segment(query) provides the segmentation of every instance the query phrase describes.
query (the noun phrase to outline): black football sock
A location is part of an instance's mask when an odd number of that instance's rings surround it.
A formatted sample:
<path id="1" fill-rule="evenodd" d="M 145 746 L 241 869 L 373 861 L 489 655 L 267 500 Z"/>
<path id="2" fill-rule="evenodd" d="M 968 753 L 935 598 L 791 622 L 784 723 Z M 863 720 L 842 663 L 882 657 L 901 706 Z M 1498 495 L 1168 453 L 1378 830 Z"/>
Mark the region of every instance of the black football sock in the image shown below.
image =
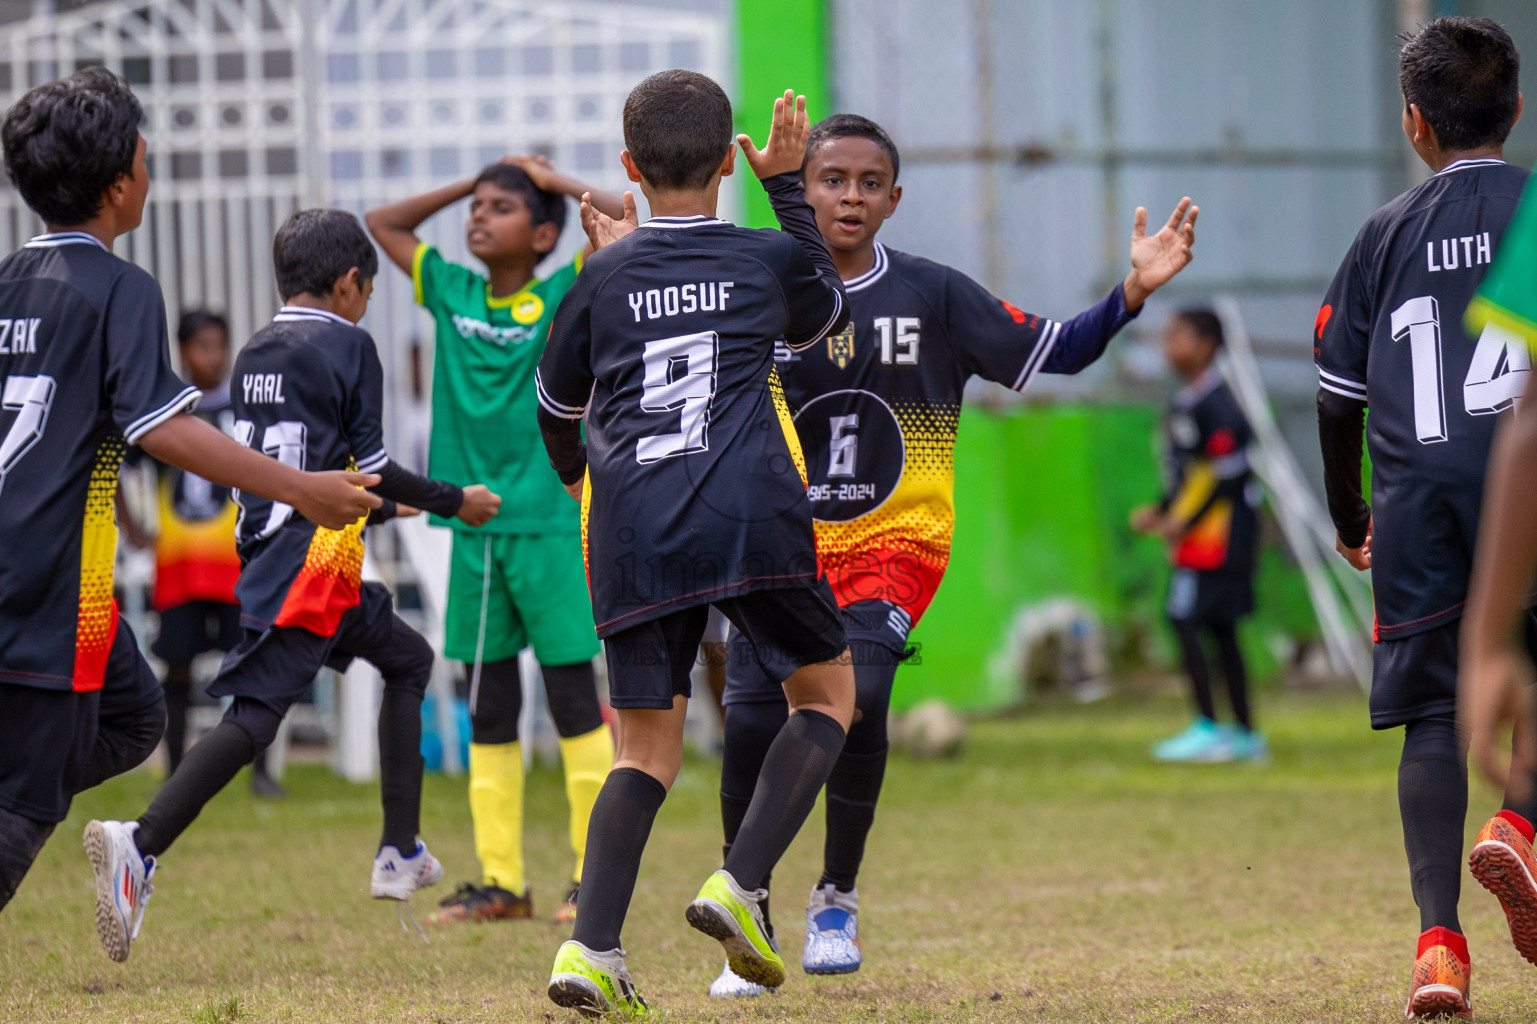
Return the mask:
<path id="1" fill-rule="evenodd" d="M 392 845 L 408 858 L 414 854 L 418 835 L 424 762 L 420 751 L 422 726 L 422 692 L 411 687 L 391 687 L 387 682 L 382 697 L 378 725 L 383 823 L 380 846 Z"/>
<path id="2" fill-rule="evenodd" d="M 633 893 L 643 853 L 656 816 L 666 796 L 666 788 L 659 780 L 635 768 L 615 768 L 606 779 L 590 815 L 581 891 L 572 939 L 599 953 L 620 947 L 621 930 Z"/>
<path id="3" fill-rule="evenodd" d="M 170 776 L 138 821 L 135 844 L 144 856 L 159 856 L 194 821 L 203 807 L 236 776 L 241 769 L 253 760 L 257 749 L 250 735 L 240 726 L 226 720 L 217 725 L 188 750 L 178 770 Z"/>
<path id="4" fill-rule="evenodd" d="M 1208 663 L 1200 642 L 1198 627 L 1194 621 L 1174 619 L 1171 623 L 1180 647 L 1184 667 L 1193 689 L 1193 694 L 1199 713 L 1209 720 L 1215 720 L 1215 709 L 1210 684 Z"/>
<path id="5" fill-rule="evenodd" d="M 818 711 L 801 709 L 792 712 L 769 749 L 756 784 L 752 801 L 723 867 L 746 890 L 758 889 L 793 840 L 809 814 L 838 757 L 845 740 L 844 730 L 835 719 Z"/>
<path id="6" fill-rule="evenodd" d="M 1398 776 L 1399 800 L 1413 893 L 1421 912 L 1421 931 L 1442 926 L 1461 933 L 1458 908 L 1463 860 L 1463 836 L 1468 798 L 1465 755 L 1458 741 L 1455 718 L 1449 715 L 1413 721 L 1406 727 L 1404 748 Z"/>
<path id="7" fill-rule="evenodd" d="M 788 707 L 783 701 L 726 704 L 723 716 L 723 749 L 720 798 L 724 840 L 723 859 L 728 856 L 751 803 L 753 790 L 768 752 L 788 716 Z M 774 935 L 768 901 L 766 897 L 759 905 L 770 937 Z M 771 872 L 758 885 L 766 891 L 770 888 Z"/>
<path id="8" fill-rule="evenodd" d="M 1234 623 L 1211 627 L 1217 643 L 1227 688 L 1236 719 L 1243 728 L 1252 729 L 1251 711 L 1249 702 L 1246 667 Z"/>
<path id="9" fill-rule="evenodd" d="M 47 840 L 56 827 L 55 823 L 45 823 L 16 814 L 4 808 L 0 808 L 0 910 L 4 909 L 16 891 Z"/>
<path id="10" fill-rule="evenodd" d="M 833 884 L 839 891 L 848 892 L 854 889 L 869 833 L 874 821 L 876 808 L 883 781 L 889 747 L 875 753 L 853 754 L 846 751 L 840 756 L 827 782 L 826 831 L 824 846 L 824 869 L 818 885 Z"/>
<path id="11" fill-rule="evenodd" d="M 165 741 L 169 760 L 169 772 L 174 774 L 185 752 L 186 722 L 189 705 L 192 678 L 190 665 L 176 665 L 168 668 L 163 684 L 166 709 Z"/>

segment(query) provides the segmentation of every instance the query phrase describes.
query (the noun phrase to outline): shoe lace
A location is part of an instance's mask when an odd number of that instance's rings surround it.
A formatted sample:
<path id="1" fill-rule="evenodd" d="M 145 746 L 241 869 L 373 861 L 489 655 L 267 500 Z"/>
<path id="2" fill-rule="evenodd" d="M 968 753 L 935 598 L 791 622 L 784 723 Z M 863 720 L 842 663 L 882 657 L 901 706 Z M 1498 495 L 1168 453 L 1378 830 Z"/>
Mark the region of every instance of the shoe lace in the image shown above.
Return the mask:
<path id="1" fill-rule="evenodd" d="M 145 873 L 143 879 L 137 886 L 139 891 L 136 905 L 135 914 L 130 934 L 130 940 L 137 940 L 146 908 L 154 889 L 150 881 L 158 866 L 156 859 L 152 856 L 143 857 L 145 868 Z"/>
<path id="2" fill-rule="evenodd" d="M 397 918 L 403 930 L 409 933 L 410 929 L 406 926 L 406 918 L 409 917 L 411 925 L 424 943 L 430 945 L 430 941 L 415 918 L 408 899 L 404 901 L 396 901 L 395 906 Z M 404 907 L 404 914 L 401 912 Z"/>

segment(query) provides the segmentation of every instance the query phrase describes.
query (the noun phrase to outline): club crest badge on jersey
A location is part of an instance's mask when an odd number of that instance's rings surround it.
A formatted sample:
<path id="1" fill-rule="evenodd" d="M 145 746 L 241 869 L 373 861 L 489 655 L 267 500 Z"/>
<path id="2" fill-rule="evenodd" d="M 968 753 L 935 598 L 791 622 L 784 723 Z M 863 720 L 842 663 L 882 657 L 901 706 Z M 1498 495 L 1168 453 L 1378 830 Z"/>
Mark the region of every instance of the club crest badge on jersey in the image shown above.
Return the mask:
<path id="1" fill-rule="evenodd" d="M 837 365 L 839 369 L 845 368 L 854 357 L 854 328 L 851 322 L 841 333 L 827 337 L 828 358 Z"/>
<path id="2" fill-rule="evenodd" d="M 538 295 L 526 294 L 518 297 L 512 305 L 511 314 L 513 318 L 518 324 L 526 326 L 536 323 L 542 316 L 544 312 L 544 302 Z"/>

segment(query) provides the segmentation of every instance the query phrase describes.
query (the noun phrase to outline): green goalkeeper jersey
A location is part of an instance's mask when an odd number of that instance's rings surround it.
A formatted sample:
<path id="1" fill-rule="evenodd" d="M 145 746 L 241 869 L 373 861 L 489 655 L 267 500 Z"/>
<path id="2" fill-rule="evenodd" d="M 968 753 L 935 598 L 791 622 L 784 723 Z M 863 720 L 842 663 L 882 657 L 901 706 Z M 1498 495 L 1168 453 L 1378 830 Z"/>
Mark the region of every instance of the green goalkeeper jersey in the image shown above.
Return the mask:
<path id="1" fill-rule="evenodd" d="M 445 259 L 435 248 L 423 242 L 414 253 L 412 275 L 416 302 L 431 312 L 436 323 L 429 474 L 457 485 L 485 484 L 504 499 L 498 515 L 481 529 L 504 534 L 579 533 L 580 511 L 548 463 L 536 418 L 538 405 L 534 377 L 558 305 L 579 274 L 580 257 L 543 279 L 535 279 L 514 295 L 493 299 L 486 277 Z M 460 529 L 471 529 L 460 522 L 433 516 L 433 523 Z"/>
<path id="2" fill-rule="evenodd" d="M 1496 257 L 1466 313 L 1467 327 L 1473 335 L 1491 326 L 1523 338 L 1531 348 L 1537 351 L 1537 184 L 1529 184 L 1499 247 Z M 1506 352 L 1510 372 L 1529 371 L 1530 356 L 1525 367 L 1517 364 L 1507 347 Z"/>

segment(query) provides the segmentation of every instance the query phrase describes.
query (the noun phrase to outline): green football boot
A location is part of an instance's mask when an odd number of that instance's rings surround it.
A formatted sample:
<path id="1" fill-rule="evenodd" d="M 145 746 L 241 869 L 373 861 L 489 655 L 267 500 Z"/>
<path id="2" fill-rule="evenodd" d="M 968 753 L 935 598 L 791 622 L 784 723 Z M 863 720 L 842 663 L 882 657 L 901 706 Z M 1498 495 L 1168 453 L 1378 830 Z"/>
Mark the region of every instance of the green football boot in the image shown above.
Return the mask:
<path id="1" fill-rule="evenodd" d="M 548 987 L 548 995 L 557 1005 L 575 1009 L 585 1016 L 594 1018 L 606 1016 L 634 1020 L 644 1020 L 650 1017 L 650 1008 L 637 991 L 627 971 L 622 950 L 598 953 L 573 940 L 568 940 L 561 945 L 557 953 Z"/>
<path id="2" fill-rule="evenodd" d="M 685 914 L 692 927 L 722 942 L 730 969 L 741 978 L 771 988 L 777 988 L 785 982 L 785 966 L 782 958 L 770 941 L 759 905 L 766 894 L 763 890 L 751 892 L 743 890 L 729 873 L 720 869 L 709 877 Z"/>

